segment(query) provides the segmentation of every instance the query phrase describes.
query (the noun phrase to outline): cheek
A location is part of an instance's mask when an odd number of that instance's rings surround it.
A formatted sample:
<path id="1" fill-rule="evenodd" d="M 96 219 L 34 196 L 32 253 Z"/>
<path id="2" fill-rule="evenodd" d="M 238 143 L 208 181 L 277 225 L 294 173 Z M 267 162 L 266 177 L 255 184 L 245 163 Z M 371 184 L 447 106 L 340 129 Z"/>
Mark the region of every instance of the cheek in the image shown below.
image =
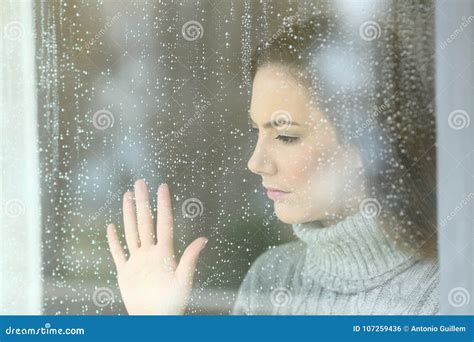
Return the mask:
<path id="1" fill-rule="evenodd" d="M 301 192 L 313 183 L 316 175 L 318 174 L 320 167 L 321 154 L 316 152 L 312 149 L 302 149 L 296 153 L 288 154 L 287 161 L 281 164 L 281 170 L 284 174 L 288 185 L 294 191 Z"/>

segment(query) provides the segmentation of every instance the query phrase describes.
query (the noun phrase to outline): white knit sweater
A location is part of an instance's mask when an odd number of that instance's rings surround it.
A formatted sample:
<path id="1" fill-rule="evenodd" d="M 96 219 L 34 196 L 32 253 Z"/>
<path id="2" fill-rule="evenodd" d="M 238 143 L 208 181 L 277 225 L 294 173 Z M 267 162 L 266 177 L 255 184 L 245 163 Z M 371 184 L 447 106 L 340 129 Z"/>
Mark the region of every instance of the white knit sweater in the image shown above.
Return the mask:
<path id="1" fill-rule="evenodd" d="M 323 227 L 316 221 L 293 225 L 293 231 L 299 239 L 268 250 L 257 258 L 246 275 L 240 288 L 232 314 L 237 315 L 409 315 L 439 314 L 439 283 L 438 262 L 414 257 L 397 249 L 389 238 L 377 226 L 375 219 L 364 217 L 359 213 L 329 227 Z"/>

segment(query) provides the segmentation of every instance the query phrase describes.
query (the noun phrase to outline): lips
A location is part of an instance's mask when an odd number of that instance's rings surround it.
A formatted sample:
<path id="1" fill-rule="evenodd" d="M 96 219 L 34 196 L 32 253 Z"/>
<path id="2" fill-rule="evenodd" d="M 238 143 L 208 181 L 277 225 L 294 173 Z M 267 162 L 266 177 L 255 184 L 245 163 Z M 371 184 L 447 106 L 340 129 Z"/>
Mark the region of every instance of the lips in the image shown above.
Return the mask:
<path id="1" fill-rule="evenodd" d="M 266 187 L 267 192 L 266 193 L 269 198 L 273 200 L 280 200 L 284 198 L 290 194 L 290 192 L 286 192 L 275 188 Z"/>

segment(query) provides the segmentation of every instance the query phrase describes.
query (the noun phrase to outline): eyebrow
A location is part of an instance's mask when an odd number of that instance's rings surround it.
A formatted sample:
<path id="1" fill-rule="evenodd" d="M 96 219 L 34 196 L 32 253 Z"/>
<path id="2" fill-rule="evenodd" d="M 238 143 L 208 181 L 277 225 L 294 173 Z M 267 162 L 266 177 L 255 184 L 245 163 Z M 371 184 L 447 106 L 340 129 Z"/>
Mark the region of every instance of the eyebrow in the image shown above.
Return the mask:
<path id="1" fill-rule="evenodd" d="M 263 123 L 263 128 L 275 128 L 279 126 L 284 126 L 286 125 L 284 121 L 280 123 L 276 121 L 272 121 L 274 122 L 268 122 L 264 124 Z M 290 120 L 289 123 L 291 125 L 298 126 L 302 126 L 298 123 Z M 249 115 L 249 123 L 251 124 L 255 124 L 253 125 L 258 126 L 253 120 Z"/>

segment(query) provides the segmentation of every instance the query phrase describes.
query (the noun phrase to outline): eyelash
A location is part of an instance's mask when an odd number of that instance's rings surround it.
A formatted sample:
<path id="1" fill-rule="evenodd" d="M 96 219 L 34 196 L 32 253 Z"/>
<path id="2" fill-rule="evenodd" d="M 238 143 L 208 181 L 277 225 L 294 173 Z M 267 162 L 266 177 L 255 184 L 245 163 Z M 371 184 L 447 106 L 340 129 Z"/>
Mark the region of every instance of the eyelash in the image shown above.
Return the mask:
<path id="1" fill-rule="evenodd" d="M 294 143 L 299 139 L 298 137 L 294 137 L 278 135 L 275 139 L 277 139 L 281 141 L 286 144 L 290 144 Z"/>
<path id="2" fill-rule="evenodd" d="M 296 142 L 297 140 L 298 142 L 299 137 L 286 136 L 282 135 L 278 135 L 275 139 L 279 140 L 285 144 L 291 144 Z M 256 134 L 258 134 L 258 128 L 254 127 L 252 127 L 252 132 Z"/>

